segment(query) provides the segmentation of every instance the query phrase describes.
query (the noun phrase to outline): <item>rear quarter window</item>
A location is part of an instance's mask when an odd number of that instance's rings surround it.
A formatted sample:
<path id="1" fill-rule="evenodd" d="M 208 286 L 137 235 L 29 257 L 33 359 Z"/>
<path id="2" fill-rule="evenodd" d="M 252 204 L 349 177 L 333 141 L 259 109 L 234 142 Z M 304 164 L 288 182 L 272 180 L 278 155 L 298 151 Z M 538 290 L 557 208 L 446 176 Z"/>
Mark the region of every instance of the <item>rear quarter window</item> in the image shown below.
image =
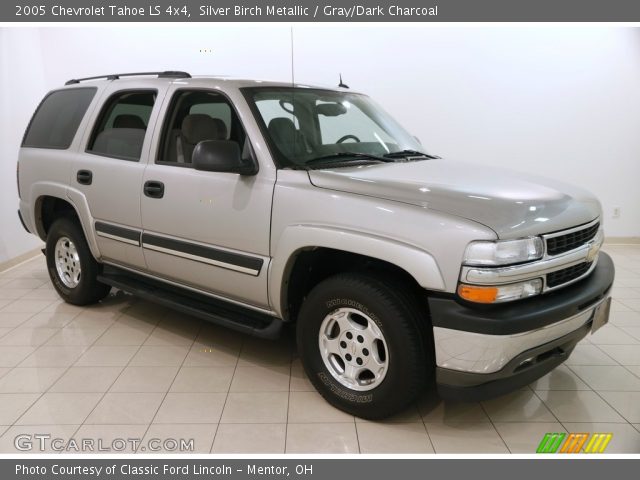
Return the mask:
<path id="1" fill-rule="evenodd" d="M 59 149 L 67 149 L 71 144 L 79 126 L 97 90 L 92 87 L 84 87 L 54 91 L 48 94 L 39 105 L 34 114 L 24 136 L 22 146 L 27 147 Z"/>

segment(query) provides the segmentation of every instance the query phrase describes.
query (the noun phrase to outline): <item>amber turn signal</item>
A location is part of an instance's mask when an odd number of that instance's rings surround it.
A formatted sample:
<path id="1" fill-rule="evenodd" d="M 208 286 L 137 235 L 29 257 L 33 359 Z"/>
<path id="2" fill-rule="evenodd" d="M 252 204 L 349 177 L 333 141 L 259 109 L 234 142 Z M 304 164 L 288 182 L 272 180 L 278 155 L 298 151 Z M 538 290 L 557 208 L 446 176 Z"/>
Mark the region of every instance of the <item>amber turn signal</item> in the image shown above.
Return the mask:
<path id="1" fill-rule="evenodd" d="M 470 285 L 460 284 L 458 288 L 458 295 L 465 300 L 478 303 L 492 303 L 496 301 L 498 294 L 498 287 L 489 287 Z"/>
<path id="2" fill-rule="evenodd" d="M 458 289 L 458 294 L 461 298 L 471 302 L 489 304 L 516 300 L 533 296 L 541 293 L 543 284 L 541 279 L 537 278 L 521 282 L 501 285 L 487 285 L 483 286 L 464 284 L 459 284 Z"/>

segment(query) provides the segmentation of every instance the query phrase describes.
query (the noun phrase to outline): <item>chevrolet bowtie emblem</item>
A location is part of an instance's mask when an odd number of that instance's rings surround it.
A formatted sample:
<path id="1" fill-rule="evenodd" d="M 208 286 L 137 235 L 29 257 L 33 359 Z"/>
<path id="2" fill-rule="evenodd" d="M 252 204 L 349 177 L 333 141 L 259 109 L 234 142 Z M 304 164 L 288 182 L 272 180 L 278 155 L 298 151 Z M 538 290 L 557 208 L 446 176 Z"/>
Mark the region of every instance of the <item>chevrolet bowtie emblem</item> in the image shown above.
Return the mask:
<path id="1" fill-rule="evenodd" d="M 594 261 L 598 255 L 601 246 L 599 242 L 595 242 L 590 245 L 590 246 L 589 250 L 588 250 L 586 259 L 589 263 Z"/>

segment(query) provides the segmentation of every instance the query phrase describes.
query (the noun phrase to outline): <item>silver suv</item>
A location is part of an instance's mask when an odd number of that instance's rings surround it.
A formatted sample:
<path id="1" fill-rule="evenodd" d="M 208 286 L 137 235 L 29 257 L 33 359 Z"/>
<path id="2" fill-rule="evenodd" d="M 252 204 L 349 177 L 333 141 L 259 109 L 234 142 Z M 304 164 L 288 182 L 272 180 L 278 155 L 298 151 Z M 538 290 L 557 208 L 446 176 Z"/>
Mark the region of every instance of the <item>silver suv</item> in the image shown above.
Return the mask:
<path id="1" fill-rule="evenodd" d="M 600 251 L 603 238 L 600 202 L 589 193 L 567 184 L 479 165 L 450 162 L 430 154 L 370 98 L 347 89 L 212 77 L 191 78 L 186 72 L 155 72 L 77 79 L 49 93 L 39 105 L 25 133 L 18 161 L 20 217 L 26 229 L 46 241 L 46 259 L 52 282 L 64 301 L 81 306 L 100 301 L 114 287 L 252 335 L 275 338 L 285 324 L 295 325 L 298 351 L 311 382 L 332 405 L 363 418 L 384 418 L 409 405 L 428 385 L 447 398 L 476 400 L 501 394 L 532 382 L 564 361 L 581 338 L 607 322 L 614 268 L 610 257 Z"/>

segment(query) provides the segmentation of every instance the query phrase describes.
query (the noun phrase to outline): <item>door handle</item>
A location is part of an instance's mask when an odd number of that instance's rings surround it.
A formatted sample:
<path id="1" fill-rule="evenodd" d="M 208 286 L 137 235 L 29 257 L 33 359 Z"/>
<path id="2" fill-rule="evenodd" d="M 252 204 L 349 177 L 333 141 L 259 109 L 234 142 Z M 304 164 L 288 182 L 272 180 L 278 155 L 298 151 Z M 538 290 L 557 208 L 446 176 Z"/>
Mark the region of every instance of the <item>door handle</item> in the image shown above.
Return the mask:
<path id="1" fill-rule="evenodd" d="M 163 182 L 150 180 L 150 181 L 145 182 L 143 191 L 146 196 L 152 198 L 162 198 L 164 195 L 164 186 Z"/>
<path id="2" fill-rule="evenodd" d="M 79 170 L 77 173 L 77 182 L 84 185 L 91 185 L 92 183 L 92 172 L 88 170 Z"/>

